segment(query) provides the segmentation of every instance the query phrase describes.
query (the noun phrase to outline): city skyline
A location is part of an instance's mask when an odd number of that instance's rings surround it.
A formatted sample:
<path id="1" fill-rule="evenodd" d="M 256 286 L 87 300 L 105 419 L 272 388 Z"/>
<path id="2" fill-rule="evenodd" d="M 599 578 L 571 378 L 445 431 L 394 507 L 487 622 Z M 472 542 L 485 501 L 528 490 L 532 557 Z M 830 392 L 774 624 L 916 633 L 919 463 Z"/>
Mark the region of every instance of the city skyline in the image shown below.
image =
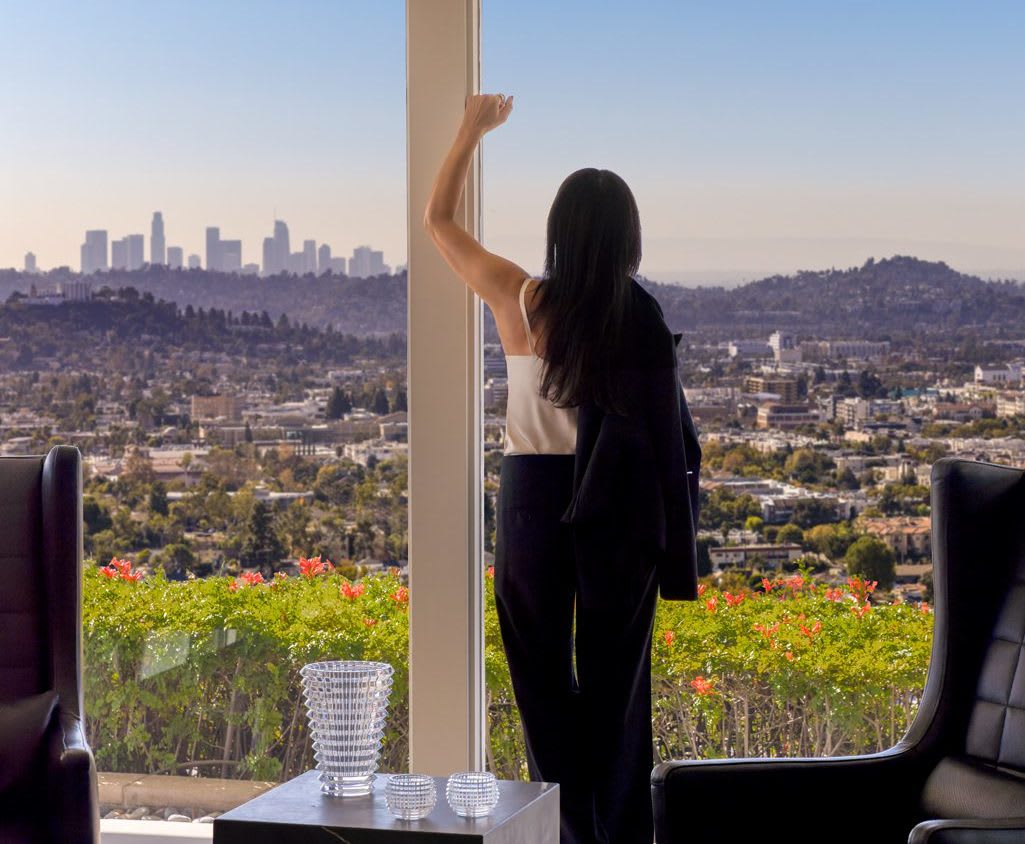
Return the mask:
<path id="1" fill-rule="evenodd" d="M 486 246 L 536 272 L 541 268 L 546 211 L 563 177 L 580 166 L 607 166 L 626 178 L 638 199 L 645 239 L 641 272 L 652 279 L 716 283 L 814 267 L 858 265 L 868 256 L 914 254 L 986 276 L 1004 273 L 1025 278 L 1025 113 L 1018 107 L 1025 6 L 1011 0 L 931 3 L 927 15 L 917 3 L 784 0 L 768 5 L 746 0 L 725 4 L 647 2 L 630 6 L 568 0 L 555 6 L 534 0 L 482 0 L 482 88 L 516 95 L 516 115 L 484 140 L 484 229 Z M 135 232 L 154 198 L 170 220 L 219 220 L 227 237 L 256 245 L 242 259 L 262 263 L 259 248 L 272 219 L 283 217 L 320 244 L 346 231 L 354 242 L 375 243 L 397 263 L 406 262 L 404 4 L 306 0 L 285 9 L 271 2 L 226 0 L 194 14 L 167 0 L 142 5 L 116 0 L 90 7 L 57 0 L 45 7 L 18 1 L 5 8 L 6 49 L 0 57 L 0 73 L 25 82 L 0 89 L 0 109 L 10 117 L 0 141 L 0 207 L 0 266 L 19 266 L 30 250 L 40 266 L 75 265 L 82 231 L 101 218 L 110 232 Z M 187 254 L 205 254 L 203 227 L 176 241 Z M 311 24 L 318 33 L 344 34 L 345 50 L 336 37 L 310 38 Z M 522 44 L 537 48 L 525 62 Z"/>
<path id="2" fill-rule="evenodd" d="M 333 255 L 331 244 L 318 242 L 314 239 L 304 239 L 302 250 L 291 252 L 289 228 L 286 221 L 275 219 L 273 235 L 263 238 L 262 263 L 243 261 L 242 240 L 222 238 L 220 226 L 206 226 L 205 231 L 205 251 L 202 258 L 198 253 L 189 253 L 187 261 L 188 268 L 202 268 L 211 271 L 269 276 L 286 272 L 298 275 L 332 273 L 362 278 L 393 273 L 392 267 L 384 262 L 384 253 L 365 244 L 354 247 L 350 258 Z M 79 271 L 84 274 L 113 270 L 137 270 L 146 265 L 144 234 L 131 234 L 111 241 L 107 229 L 88 229 L 80 249 Z M 163 265 L 179 270 L 187 265 L 183 248 L 176 245 L 167 246 L 162 211 L 154 211 L 151 224 L 149 265 Z M 24 255 L 24 271 L 30 273 L 44 271 L 38 264 L 34 253 L 30 251 Z M 108 239 L 111 245 L 109 255 L 107 249 Z M 396 271 L 405 268 L 401 264 Z"/>

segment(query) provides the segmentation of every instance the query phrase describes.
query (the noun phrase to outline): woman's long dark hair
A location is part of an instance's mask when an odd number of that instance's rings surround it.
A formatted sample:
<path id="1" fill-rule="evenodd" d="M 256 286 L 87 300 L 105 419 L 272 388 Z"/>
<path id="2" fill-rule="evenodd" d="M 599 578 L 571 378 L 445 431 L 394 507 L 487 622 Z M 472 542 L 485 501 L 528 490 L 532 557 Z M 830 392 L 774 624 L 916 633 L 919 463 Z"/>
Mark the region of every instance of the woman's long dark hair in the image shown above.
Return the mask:
<path id="1" fill-rule="evenodd" d="M 546 255 L 543 282 L 537 286 L 530 320 L 540 319 L 545 348 L 540 393 L 558 406 L 569 407 L 592 402 L 610 412 L 626 414 L 621 388 L 612 376 L 612 367 L 622 353 L 632 296 L 631 279 L 641 260 L 641 235 L 639 215 L 634 196 L 623 179 L 607 169 L 584 168 L 573 173 L 561 184 L 548 215 Z"/>

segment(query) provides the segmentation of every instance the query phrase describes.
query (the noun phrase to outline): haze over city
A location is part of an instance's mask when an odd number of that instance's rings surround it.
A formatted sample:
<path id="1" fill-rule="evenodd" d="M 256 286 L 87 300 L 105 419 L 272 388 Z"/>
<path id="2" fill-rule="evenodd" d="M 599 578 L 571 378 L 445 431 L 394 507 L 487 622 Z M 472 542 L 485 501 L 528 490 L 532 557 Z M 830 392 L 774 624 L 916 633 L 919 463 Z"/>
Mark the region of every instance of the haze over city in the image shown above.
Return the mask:
<path id="1" fill-rule="evenodd" d="M 553 6 L 533 0 L 483 0 L 483 86 L 516 95 L 516 114 L 485 141 L 484 233 L 489 247 L 539 272 L 546 212 L 561 179 L 578 166 L 606 166 L 626 177 L 638 198 L 645 232 L 642 274 L 663 281 L 730 283 L 803 268 L 859 265 L 869 256 L 912 254 L 982 275 L 1025 277 L 1025 113 L 1019 106 L 1025 7 L 1010 0 L 919 5 L 878 2 L 688 3 L 648 2 L 630 7 L 573 0 Z M 277 217 L 319 243 L 376 245 L 396 266 L 405 263 L 405 49 L 403 3 L 309 2 L 286 7 L 268 2 L 223 2 L 204 8 L 158 1 L 143 6 L 119 0 L 87 7 L 64 0 L 45 6 L 10 4 L 3 10 L 6 41 L 0 73 L 34 83 L 0 90 L 0 109 L 10 117 L 0 141 L 0 267 L 20 267 L 27 250 L 36 253 L 40 268 L 79 264 L 78 248 L 86 228 L 104 227 L 115 237 L 138 230 L 156 207 L 174 222 L 185 254 L 203 254 L 207 225 L 243 242 L 242 264 L 261 262 L 260 243 Z"/>

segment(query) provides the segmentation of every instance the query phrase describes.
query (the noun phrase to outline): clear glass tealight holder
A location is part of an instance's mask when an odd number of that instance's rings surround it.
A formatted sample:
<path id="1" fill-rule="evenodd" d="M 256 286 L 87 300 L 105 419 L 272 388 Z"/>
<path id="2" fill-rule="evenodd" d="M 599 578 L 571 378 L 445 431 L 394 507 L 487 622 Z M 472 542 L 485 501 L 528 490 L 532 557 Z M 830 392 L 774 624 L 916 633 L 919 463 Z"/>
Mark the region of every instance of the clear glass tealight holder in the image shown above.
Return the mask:
<path id="1" fill-rule="evenodd" d="M 429 814 L 436 804 L 436 786 L 433 776 L 413 773 L 390 774 L 385 787 L 385 795 L 386 805 L 393 815 L 400 819 L 409 820 L 421 819 Z"/>
<path id="2" fill-rule="evenodd" d="M 448 778 L 446 789 L 446 798 L 453 811 L 458 815 L 471 818 L 484 816 L 491 813 L 499 799 L 499 791 L 496 777 L 491 772 L 471 771 L 455 773 Z"/>

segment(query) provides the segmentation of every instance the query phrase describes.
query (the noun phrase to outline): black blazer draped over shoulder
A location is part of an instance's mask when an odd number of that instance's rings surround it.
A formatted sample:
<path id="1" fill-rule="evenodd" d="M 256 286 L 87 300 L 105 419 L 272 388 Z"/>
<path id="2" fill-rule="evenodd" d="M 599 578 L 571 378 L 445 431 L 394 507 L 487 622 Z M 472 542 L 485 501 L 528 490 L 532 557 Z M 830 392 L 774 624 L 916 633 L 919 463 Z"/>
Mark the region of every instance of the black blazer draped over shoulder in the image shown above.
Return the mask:
<path id="1" fill-rule="evenodd" d="M 635 280 L 625 354 L 614 370 L 627 398 L 628 415 L 609 414 L 592 403 L 579 405 L 572 499 L 560 521 L 572 525 L 581 604 L 592 608 L 621 607 L 641 596 L 646 585 L 639 575 L 654 568 L 661 597 L 667 600 L 691 600 L 697 597 L 696 535 L 699 511 L 698 485 L 701 455 L 698 433 L 687 406 L 679 376 L 676 349 L 682 335 L 671 333 L 657 300 Z"/>

